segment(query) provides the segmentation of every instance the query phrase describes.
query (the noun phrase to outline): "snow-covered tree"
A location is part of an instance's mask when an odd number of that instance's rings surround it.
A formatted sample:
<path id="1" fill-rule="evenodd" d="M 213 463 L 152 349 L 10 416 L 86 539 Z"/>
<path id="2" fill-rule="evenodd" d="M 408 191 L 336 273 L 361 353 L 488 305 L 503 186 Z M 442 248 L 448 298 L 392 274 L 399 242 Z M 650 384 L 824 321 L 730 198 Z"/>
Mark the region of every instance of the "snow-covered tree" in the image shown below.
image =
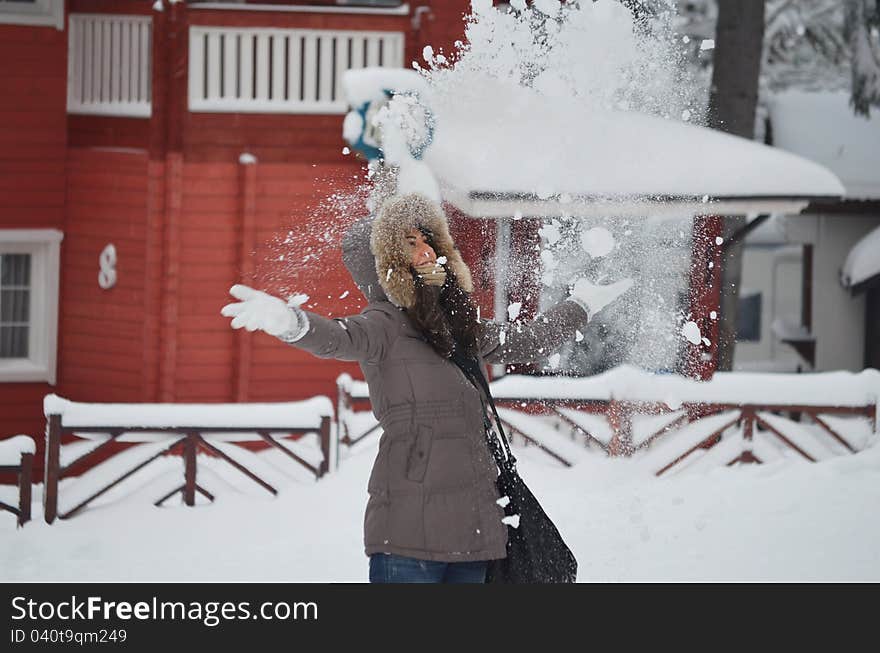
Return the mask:
<path id="1" fill-rule="evenodd" d="M 759 96 L 792 88 L 808 90 L 850 90 L 855 111 L 867 116 L 870 106 L 880 107 L 880 3 L 876 0 L 766 0 L 765 24 Z M 717 0 L 676 0 L 677 13 L 676 26 L 683 39 L 689 64 L 707 84 L 714 56 L 714 33 L 718 15 Z M 757 127 L 760 135 L 762 124 L 758 119 Z"/>
<path id="2" fill-rule="evenodd" d="M 851 102 L 856 112 L 868 116 L 871 106 L 880 107 L 880 2 L 876 0 L 847 0 L 846 5 L 845 33 L 851 54 L 852 68 L 852 91 Z"/>
<path id="3" fill-rule="evenodd" d="M 836 90 L 845 87 L 850 63 L 850 54 L 844 33 L 844 3 L 839 0 L 768 0 L 767 4 L 764 46 L 764 63 L 763 78 L 770 92 L 792 87 L 814 90 Z"/>

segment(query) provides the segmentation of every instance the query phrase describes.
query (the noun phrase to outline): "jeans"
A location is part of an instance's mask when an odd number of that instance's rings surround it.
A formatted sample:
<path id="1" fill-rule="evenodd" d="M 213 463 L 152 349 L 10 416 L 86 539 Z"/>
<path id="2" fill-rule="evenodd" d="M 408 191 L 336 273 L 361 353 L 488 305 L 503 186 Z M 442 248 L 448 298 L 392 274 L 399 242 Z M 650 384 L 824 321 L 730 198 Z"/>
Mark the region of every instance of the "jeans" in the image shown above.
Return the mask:
<path id="1" fill-rule="evenodd" d="M 371 583 L 484 583 L 488 562 L 480 561 L 446 562 L 423 560 L 385 553 L 378 553 L 370 556 L 369 567 L 369 579 Z"/>

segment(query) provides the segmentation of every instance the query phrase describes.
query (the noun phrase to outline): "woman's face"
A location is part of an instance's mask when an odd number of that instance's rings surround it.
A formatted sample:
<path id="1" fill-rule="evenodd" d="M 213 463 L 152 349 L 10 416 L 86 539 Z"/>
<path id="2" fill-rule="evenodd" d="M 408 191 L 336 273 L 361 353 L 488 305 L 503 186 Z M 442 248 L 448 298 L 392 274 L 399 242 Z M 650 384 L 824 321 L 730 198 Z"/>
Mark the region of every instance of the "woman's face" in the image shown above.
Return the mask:
<path id="1" fill-rule="evenodd" d="M 424 236 L 420 230 L 413 228 L 406 234 L 405 241 L 410 250 L 411 264 L 414 267 L 428 263 L 436 263 L 437 257 L 435 252 L 431 246 L 426 242 Z"/>

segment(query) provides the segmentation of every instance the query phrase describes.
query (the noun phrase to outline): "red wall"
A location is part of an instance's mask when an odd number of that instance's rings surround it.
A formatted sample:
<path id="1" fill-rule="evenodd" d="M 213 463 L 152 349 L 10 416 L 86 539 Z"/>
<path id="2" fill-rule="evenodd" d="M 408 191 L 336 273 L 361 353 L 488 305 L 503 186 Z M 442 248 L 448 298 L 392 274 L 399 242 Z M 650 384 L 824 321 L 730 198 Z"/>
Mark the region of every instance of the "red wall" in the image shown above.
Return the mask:
<path id="1" fill-rule="evenodd" d="M 280 296 L 301 291 L 311 295 L 309 307 L 324 315 L 337 315 L 359 311 L 363 300 L 343 268 L 337 236 L 359 214 L 325 215 L 321 205 L 332 192 L 350 192 L 343 184 L 359 171 L 359 166 L 282 162 L 262 163 L 263 158 L 273 158 L 270 152 L 247 148 L 258 153 L 260 163 L 252 166 L 235 163 L 187 162 L 184 167 L 184 190 L 179 235 L 179 280 L 177 284 L 176 352 L 173 395 L 175 401 L 287 401 L 319 394 L 335 395 L 335 378 L 343 371 L 355 372 L 356 366 L 323 362 L 261 333 L 235 332 L 219 309 L 234 300 L 227 291 L 235 283 L 245 283 Z M 256 200 L 250 218 L 242 209 L 247 183 Z M 337 233 L 328 247 L 321 242 L 325 229 L 314 226 L 326 222 Z M 300 266 L 310 247 L 320 255 Z M 344 301 L 336 299 L 347 289 L 351 293 Z M 276 158 L 288 151 L 281 147 Z M 283 243 L 290 233 L 292 243 Z M 244 180 L 249 171 L 252 181 Z"/>
<path id="2" fill-rule="evenodd" d="M 120 152 L 83 148 L 70 148 L 68 156 L 68 199 L 62 271 L 63 285 L 60 311 L 59 394 L 72 400 L 93 401 L 138 401 L 144 399 L 144 364 L 146 286 L 151 276 L 146 264 L 148 186 L 148 159 L 145 151 Z M 98 284 L 99 254 L 111 242 L 117 251 L 117 280 L 114 287 L 104 290 Z"/>
<path id="3" fill-rule="evenodd" d="M 63 221 L 66 135 L 66 33 L 51 27 L 26 27 L 0 24 L 0 99 L 0 228 L 27 228 L 60 227 Z"/>
<path id="4" fill-rule="evenodd" d="M 79 401 L 282 401 L 335 392 L 335 379 L 343 370 L 358 375 L 357 365 L 321 361 L 265 335 L 234 331 L 219 313 L 232 283 L 243 282 L 280 295 L 299 290 L 312 296 L 307 307 L 329 317 L 358 312 L 364 303 L 342 264 L 338 240 L 345 227 L 365 212 L 354 194 L 364 166 L 352 156 L 342 155 L 342 115 L 194 114 L 185 109 L 185 81 L 175 73 L 185 69 L 185 60 L 163 41 L 172 34 L 170 10 L 158 15 L 140 1 L 70 0 L 70 11 L 148 13 L 156 18 L 153 118 L 143 119 L 66 115 L 66 33 L 49 27 L 0 26 L 0 182 L 0 228 L 54 227 L 63 230 L 58 367 L 59 384 L 0 384 L 0 438 L 23 431 L 43 440 L 42 396 L 51 392 Z M 282 27 L 397 30 L 406 32 L 406 61 L 419 57 L 424 43 L 449 47 L 461 34 L 461 16 L 469 4 L 464 0 L 438 3 L 414 33 L 409 16 L 197 10 L 176 4 L 175 14 L 192 24 L 275 25 Z M 118 255 L 116 287 L 105 291 L 98 286 L 98 256 L 107 243 L 114 243 Z M 464 255 L 473 266 L 486 252 L 473 247 Z M 257 156 L 256 166 L 239 163 L 243 151 Z M 349 197 L 342 209 L 332 196 Z M 485 297 L 484 310 L 491 308 L 491 297 Z"/>
<path id="5" fill-rule="evenodd" d="M 65 192 L 66 120 L 66 33 L 51 27 L 32 27 L 0 25 L 0 156 L 0 228 L 63 228 Z M 42 397 L 55 389 L 44 383 L 0 383 L 0 438 L 21 433 L 41 438 L 44 427 Z"/>

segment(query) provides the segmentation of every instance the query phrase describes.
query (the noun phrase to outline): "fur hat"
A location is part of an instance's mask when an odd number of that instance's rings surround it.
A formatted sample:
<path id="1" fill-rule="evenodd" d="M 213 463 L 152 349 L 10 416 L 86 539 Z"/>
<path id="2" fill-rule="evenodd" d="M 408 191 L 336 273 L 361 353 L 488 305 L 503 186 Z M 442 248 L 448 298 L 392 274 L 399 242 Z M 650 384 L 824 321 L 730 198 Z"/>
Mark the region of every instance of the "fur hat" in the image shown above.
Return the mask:
<path id="1" fill-rule="evenodd" d="M 370 247 L 370 238 L 373 219 L 372 215 L 360 218 L 345 231 L 342 240 L 342 259 L 357 286 L 369 302 L 387 301 L 387 297 L 378 281 L 374 257 Z"/>
<path id="2" fill-rule="evenodd" d="M 438 204 L 419 194 L 413 193 L 391 197 L 383 203 L 372 225 L 370 244 L 375 261 L 376 271 L 379 283 L 392 303 L 403 308 L 411 308 L 415 303 L 415 284 L 411 269 L 411 258 L 405 236 L 413 228 L 422 229 L 430 233 L 438 257 L 446 257 L 445 267 L 453 272 L 463 290 L 470 293 L 473 289 L 471 273 L 461 256 L 450 234 L 446 216 Z"/>

